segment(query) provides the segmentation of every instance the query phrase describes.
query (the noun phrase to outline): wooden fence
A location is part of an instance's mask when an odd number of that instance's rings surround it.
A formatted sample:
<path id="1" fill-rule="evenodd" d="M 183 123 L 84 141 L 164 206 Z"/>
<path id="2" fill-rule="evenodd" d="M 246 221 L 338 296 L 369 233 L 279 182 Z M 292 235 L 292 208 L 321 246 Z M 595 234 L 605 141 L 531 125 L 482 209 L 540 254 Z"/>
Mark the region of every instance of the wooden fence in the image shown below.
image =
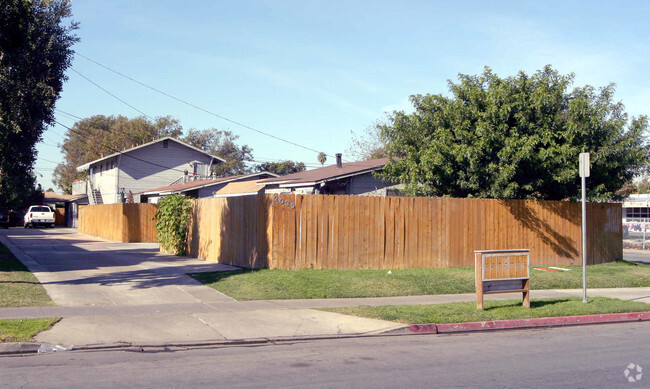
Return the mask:
<path id="1" fill-rule="evenodd" d="M 190 228 L 189 251 L 191 256 L 247 268 L 300 269 L 304 268 L 323 269 L 391 269 L 415 267 L 450 267 L 473 266 L 473 250 L 530 249 L 531 265 L 581 265 L 581 212 L 579 203 L 511 200 L 343 196 L 281 194 L 195 200 Z M 81 207 L 79 219 L 79 231 L 113 240 L 129 242 L 155 241 L 154 206 L 150 204 L 115 204 Z M 622 257 L 622 209 L 620 204 L 588 204 L 588 264 L 611 261 Z"/>
<path id="2" fill-rule="evenodd" d="M 189 255 L 221 263 L 250 268 L 261 268 L 268 267 L 270 233 L 269 224 L 270 197 L 262 196 L 245 196 L 225 198 L 207 198 L 196 200 L 194 205 L 189 237 Z"/>
<path id="3" fill-rule="evenodd" d="M 55 225 L 60 226 L 64 226 L 65 224 L 65 209 L 63 208 L 56 208 L 54 209 L 55 217 Z"/>
<path id="4" fill-rule="evenodd" d="M 80 232 L 110 240 L 125 242 L 156 242 L 155 220 L 156 206 L 152 204 L 105 204 L 103 205 L 92 205 L 80 206 L 79 211 L 78 230 Z"/>
<path id="5" fill-rule="evenodd" d="M 579 203 L 545 201 L 433 198 L 275 195 L 272 202 L 272 240 L 269 267 L 284 269 L 312 268 L 317 269 L 331 268 L 344 269 L 376 268 L 383 269 L 419 267 L 454 267 L 473 266 L 473 250 L 530 249 L 531 265 L 581 265 L 581 211 Z M 588 204 L 588 264 L 611 261 L 622 257 L 621 204 Z"/>

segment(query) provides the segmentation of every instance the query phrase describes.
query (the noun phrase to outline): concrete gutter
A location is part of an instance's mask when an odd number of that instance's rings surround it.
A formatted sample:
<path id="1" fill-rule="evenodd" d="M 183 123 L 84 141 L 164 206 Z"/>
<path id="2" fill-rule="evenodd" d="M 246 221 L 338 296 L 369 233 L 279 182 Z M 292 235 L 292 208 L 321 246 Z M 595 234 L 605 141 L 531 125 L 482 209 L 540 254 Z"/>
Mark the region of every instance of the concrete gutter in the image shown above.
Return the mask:
<path id="1" fill-rule="evenodd" d="M 122 342 L 110 344 L 102 344 L 78 346 L 65 346 L 23 342 L 9 343 L 0 343 L 0 355 L 10 355 L 43 353 L 67 351 L 114 350 L 129 351 L 167 351 L 172 349 L 229 346 L 260 344 L 270 344 L 295 341 L 305 341 L 383 336 L 429 334 L 443 334 L 488 331 L 538 328 L 542 327 L 549 328 L 554 327 L 650 321 L 650 311 L 644 312 L 558 317 L 506 320 L 462 323 L 436 324 L 414 324 L 387 331 L 379 332 L 339 335 L 272 337 L 221 340 L 193 342 L 139 343 L 130 343 Z"/>
<path id="2" fill-rule="evenodd" d="M 554 327 L 599 324 L 606 324 L 645 321 L 650 321 L 650 312 L 635 312 L 631 313 L 623 313 L 592 315 L 542 318 L 520 319 L 491 321 L 460 323 L 436 324 L 418 324 L 410 325 L 392 332 L 394 333 L 437 334 L 450 333 L 484 331 L 493 330 L 524 329 L 544 327 Z"/>

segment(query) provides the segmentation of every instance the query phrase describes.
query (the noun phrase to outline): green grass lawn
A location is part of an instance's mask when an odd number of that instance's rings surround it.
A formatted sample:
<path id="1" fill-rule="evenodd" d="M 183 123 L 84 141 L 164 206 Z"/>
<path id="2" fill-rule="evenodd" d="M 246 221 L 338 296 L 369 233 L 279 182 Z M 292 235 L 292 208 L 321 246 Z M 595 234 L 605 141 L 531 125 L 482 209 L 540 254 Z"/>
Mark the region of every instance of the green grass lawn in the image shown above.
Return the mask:
<path id="1" fill-rule="evenodd" d="M 485 301 L 484 311 L 476 309 L 476 302 L 429 305 L 385 306 L 372 307 L 366 306 L 326 309 L 322 310 L 363 317 L 413 324 L 422 324 L 433 323 L 438 324 L 533 318 L 571 316 L 631 312 L 642 312 L 650 310 L 650 306 L 646 303 L 627 301 L 617 299 L 596 297 L 590 298 L 587 304 L 583 303 L 581 298 L 555 298 L 531 300 L 531 308 L 523 308 L 520 300 Z"/>
<path id="2" fill-rule="evenodd" d="M 21 262 L 17 260 L 9 250 L 4 245 L 0 244 L 0 307 L 52 306 L 54 304 L 36 278 Z"/>
<path id="3" fill-rule="evenodd" d="M 228 272 L 196 273 L 189 276 L 238 300 L 295 299 L 400 296 L 419 295 L 474 293 L 474 268 L 428 269 L 412 269 L 392 270 L 390 275 L 387 270 L 243 270 Z M 650 287 L 650 266 L 621 261 L 611 263 L 589 266 L 587 272 L 588 288 Z M 559 273 L 531 270 L 531 290 L 552 289 L 567 289 L 582 288 L 582 267 L 569 267 L 571 271 Z"/>
<path id="4" fill-rule="evenodd" d="M 7 307 L 50 306 L 55 305 L 33 274 L 19 261 L 13 255 L 4 245 L 0 244 L 0 308 Z M 37 319 L 12 319 L 0 320 L 0 342 L 10 342 L 33 341 L 33 337 L 40 332 L 48 329 L 57 322 L 59 318 L 39 318 Z"/>
<path id="5" fill-rule="evenodd" d="M 0 320 L 0 342 L 30 342 L 34 340 L 33 337 L 37 334 L 50 328 L 60 319 L 56 318 L 39 318 L 37 319 L 12 319 Z"/>

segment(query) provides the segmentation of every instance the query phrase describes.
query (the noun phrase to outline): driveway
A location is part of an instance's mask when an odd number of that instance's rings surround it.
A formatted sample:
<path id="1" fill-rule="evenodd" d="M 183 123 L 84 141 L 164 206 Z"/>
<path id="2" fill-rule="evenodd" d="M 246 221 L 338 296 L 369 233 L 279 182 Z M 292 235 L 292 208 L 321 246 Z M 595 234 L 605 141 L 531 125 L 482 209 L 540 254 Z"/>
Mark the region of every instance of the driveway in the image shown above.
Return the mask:
<path id="1" fill-rule="evenodd" d="M 194 303 L 204 301 L 233 301 L 232 299 L 192 279 L 186 273 L 230 270 L 237 269 L 231 266 L 160 253 L 156 243 L 119 243 L 91 237 L 69 228 L 51 229 L 11 229 L 3 234 L 18 251 L 20 257 L 41 282 L 57 306 L 109 306 Z"/>
<path id="2" fill-rule="evenodd" d="M 0 309 L 0 318 L 63 317 L 51 330 L 39 334 L 36 339 L 40 342 L 56 344 L 79 345 L 126 343 L 160 344 L 278 337 L 340 335 L 379 332 L 401 327 L 396 323 L 354 317 L 304 308 L 291 308 L 269 301 L 239 302 L 192 279 L 186 273 L 232 270 L 236 267 L 159 253 L 158 244 L 144 243 L 119 243 L 91 237 L 69 228 L 41 229 L 12 228 L 8 230 L 0 230 L 0 240 L 30 269 L 43 285 L 57 307 Z"/>

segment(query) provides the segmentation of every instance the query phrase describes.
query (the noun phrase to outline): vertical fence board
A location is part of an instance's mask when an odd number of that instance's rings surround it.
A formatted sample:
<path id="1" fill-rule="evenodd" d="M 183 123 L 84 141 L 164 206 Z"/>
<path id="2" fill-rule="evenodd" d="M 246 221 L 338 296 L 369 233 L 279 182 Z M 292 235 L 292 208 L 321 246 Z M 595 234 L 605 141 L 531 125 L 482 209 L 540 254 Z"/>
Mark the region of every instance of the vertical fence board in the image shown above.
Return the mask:
<path id="1" fill-rule="evenodd" d="M 302 227 L 292 238 L 302 248 L 293 255 L 282 255 L 287 261 L 279 268 L 303 268 L 308 267 L 350 269 L 361 268 L 448 267 L 473 266 L 473 250 L 527 248 L 531 249 L 531 263 L 550 265 L 579 265 L 581 255 L 579 203 L 510 200 L 384 197 L 380 198 L 353 196 L 297 196 L 296 214 Z M 591 204 L 589 220 L 589 263 L 599 263 L 616 259 L 622 255 L 620 219 L 621 211 L 620 204 Z M 275 225 L 288 221 L 273 214 L 273 242 L 281 237 L 275 234 L 286 229 Z M 282 237 L 291 240 L 290 234 Z M 273 255 L 278 254 L 274 245 Z"/>
<path id="2" fill-rule="evenodd" d="M 581 258 L 580 204 L 567 202 L 471 199 L 337 196 L 309 196 L 282 194 L 195 200 L 190 227 L 189 255 L 243 267 L 267 267 L 283 269 L 316 268 L 354 269 L 359 268 L 451 267 L 473 266 L 473 250 L 510 249 L 527 248 L 531 250 L 531 265 L 580 265 Z M 156 206 L 151 204 L 110 204 L 79 207 L 79 232 L 111 240 L 130 242 L 152 242 L 156 240 L 155 219 Z M 589 264 L 601 263 L 620 258 L 622 254 L 621 204 L 588 204 L 587 254 Z"/>
<path id="3" fill-rule="evenodd" d="M 124 242 L 156 242 L 155 219 L 156 206 L 152 204 L 103 204 L 105 205 L 81 206 L 79 210 L 79 226 L 78 228 L 80 232 L 110 240 Z"/>

